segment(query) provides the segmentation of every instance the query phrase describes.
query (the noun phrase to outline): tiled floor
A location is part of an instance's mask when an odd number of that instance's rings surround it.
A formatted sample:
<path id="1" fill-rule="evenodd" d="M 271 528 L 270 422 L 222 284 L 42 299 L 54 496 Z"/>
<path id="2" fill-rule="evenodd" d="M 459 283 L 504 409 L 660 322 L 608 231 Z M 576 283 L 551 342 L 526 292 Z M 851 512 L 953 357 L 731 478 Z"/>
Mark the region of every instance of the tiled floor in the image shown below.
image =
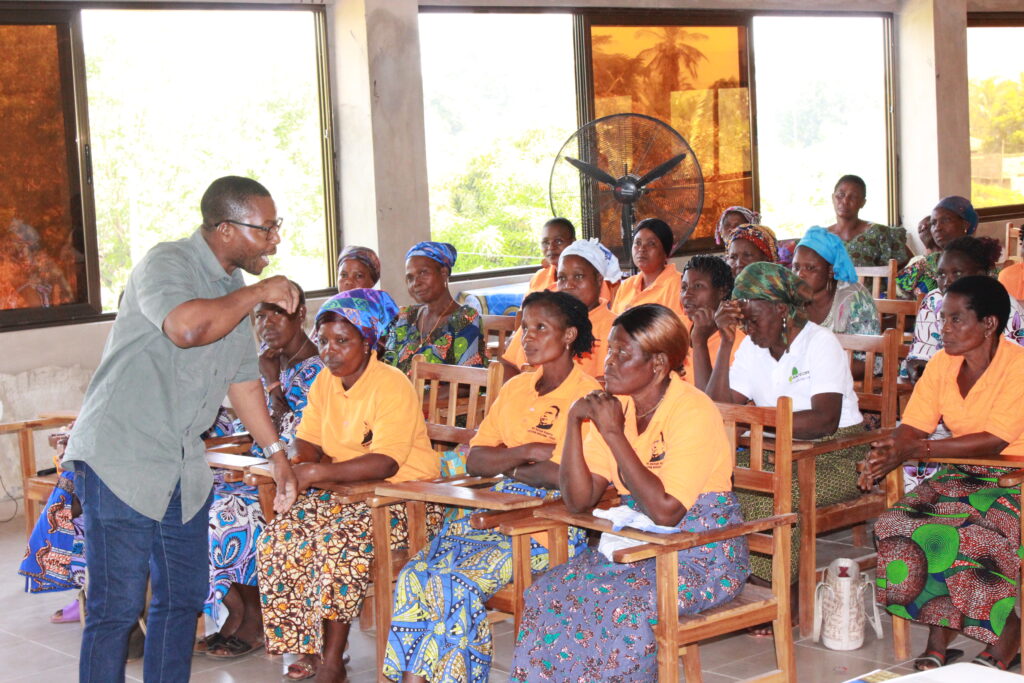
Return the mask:
<path id="1" fill-rule="evenodd" d="M 0 556 L 3 560 L 0 578 L 0 681 L 75 681 L 77 677 L 77 658 L 81 629 L 77 624 L 51 625 L 47 616 L 70 600 L 70 593 L 30 595 L 23 592 L 23 582 L 16 572 L 24 547 L 24 519 L 20 516 L 0 526 Z M 884 617 L 885 637 L 879 642 L 869 630 L 864 647 L 853 652 L 833 652 L 808 639 L 800 639 L 796 645 L 798 677 L 801 682 L 839 682 L 876 668 L 885 668 L 908 674 L 912 670 L 892 658 L 888 619 Z M 742 679 L 774 667 L 772 639 L 737 635 L 703 645 L 701 653 L 708 683 L 718 683 Z M 269 656 L 262 652 L 230 663 L 203 657 L 194 657 L 192 682 L 213 683 L 280 681 L 285 658 Z M 375 681 L 374 642 L 373 633 L 353 630 L 351 646 L 350 680 L 356 683 Z M 506 681 L 512 653 L 511 622 L 495 624 L 495 665 L 492 675 L 492 681 Z M 849 532 L 841 532 L 818 542 L 820 563 L 824 564 L 839 556 L 855 556 L 864 552 L 850 545 Z M 913 631 L 913 652 L 922 651 L 926 633 L 923 627 L 915 627 Z M 979 642 L 961 639 L 958 645 L 972 656 L 982 648 Z M 128 665 L 129 680 L 141 680 L 141 662 L 133 662 Z M 10 503 L 0 504 L 0 517 L 9 514 Z"/>

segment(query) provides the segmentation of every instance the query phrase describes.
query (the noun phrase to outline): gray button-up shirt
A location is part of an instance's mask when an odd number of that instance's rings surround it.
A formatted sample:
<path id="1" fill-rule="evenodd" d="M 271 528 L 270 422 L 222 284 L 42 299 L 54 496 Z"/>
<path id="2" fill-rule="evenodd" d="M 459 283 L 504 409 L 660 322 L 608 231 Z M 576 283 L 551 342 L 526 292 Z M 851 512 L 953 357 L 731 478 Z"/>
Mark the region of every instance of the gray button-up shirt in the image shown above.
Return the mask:
<path id="1" fill-rule="evenodd" d="M 197 298 L 218 298 L 245 286 L 240 270 L 227 275 L 198 229 L 190 238 L 157 244 L 132 271 L 99 366 L 88 387 L 80 416 L 74 427 L 64 460 L 66 468 L 75 460 L 87 463 L 116 496 L 141 514 L 158 521 L 163 518 L 176 484 L 181 483 L 182 522 L 190 520 L 206 501 L 213 483 L 200 435 L 212 426 L 230 384 L 258 379 L 258 361 L 249 318 L 245 317 L 226 337 L 207 345 L 186 349 L 177 346 L 161 331 L 165 318 L 178 305 Z"/>

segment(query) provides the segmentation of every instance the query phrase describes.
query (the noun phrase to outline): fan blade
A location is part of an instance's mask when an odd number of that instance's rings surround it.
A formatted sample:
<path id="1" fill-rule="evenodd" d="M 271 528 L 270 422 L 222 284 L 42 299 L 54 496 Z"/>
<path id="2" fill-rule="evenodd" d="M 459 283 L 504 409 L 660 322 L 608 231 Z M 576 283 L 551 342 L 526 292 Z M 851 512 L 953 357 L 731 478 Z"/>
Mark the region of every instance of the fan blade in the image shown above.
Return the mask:
<path id="1" fill-rule="evenodd" d="M 579 160 L 566 156 L 564 159 L 584 174 L 598 181 L 614 187 L 617 181 L 611 175 L 595 166 Z"/>
<path id="2" fill-rule="evenodd" d="M 638 187 L 642 187 L 657 179 L 662 177 L 672 170 L 685 159 L 686 154 L 684 153 L 674 157 L 663 163 L 657 166 L 640 178 L 637 182 Z"/>

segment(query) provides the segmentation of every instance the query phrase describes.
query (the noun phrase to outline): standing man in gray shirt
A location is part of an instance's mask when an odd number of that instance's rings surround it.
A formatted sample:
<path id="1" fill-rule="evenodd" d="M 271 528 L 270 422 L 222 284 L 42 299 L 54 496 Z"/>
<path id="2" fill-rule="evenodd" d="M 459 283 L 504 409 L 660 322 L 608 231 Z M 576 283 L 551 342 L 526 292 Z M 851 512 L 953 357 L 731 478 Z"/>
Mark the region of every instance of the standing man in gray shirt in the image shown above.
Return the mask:
<path id="1" fill-rule="evenodd" d="M 298 292 L 284 276 L 275 276 L 245 287 L 241 270 L 260 275 L 277 248 L 282 220 L 268 191 L 255 180 L 231 175 L 214 181 L 201 198 L 203 225 L 188 238 L 156 245 L 133 270 L 99 366 L 90 383 L 63 462 L 75 470 L 75 487 L 83 505 L 89 600 L 80 658 L 81 683 L 123 681 L 128 635 L 144 604 L 148 577 L 153 589 L 145 645 L 144 676 L 147 683 L 188 681 L 196 621 L 208 591 L 208 515 L 213 483 L 200 435 L 212 425 L 225 395 L 272 463 L 279 493 L 275 507 L 294 497 L 296 482 L 266 408 L 248 313 L 259 303 L 271 303 L 291 313 L 297 308 Z"/>

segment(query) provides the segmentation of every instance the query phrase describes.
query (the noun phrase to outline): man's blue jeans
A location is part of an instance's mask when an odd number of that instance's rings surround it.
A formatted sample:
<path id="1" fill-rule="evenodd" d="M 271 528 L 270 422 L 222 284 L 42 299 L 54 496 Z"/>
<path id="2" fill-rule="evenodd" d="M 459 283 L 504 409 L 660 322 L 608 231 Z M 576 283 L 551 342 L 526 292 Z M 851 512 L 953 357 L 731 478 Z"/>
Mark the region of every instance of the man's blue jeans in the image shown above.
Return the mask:
<path id="1" fill-rule="evenodd" d="M 208 548 L 208 516 L 210 497 L 199 512 L 184 525 L 181 520 L 180 487 L 175 489 L 163 519 L 158 522 L 142 515 L 118 499 L 86 463 L 75 462 L 75 490 L 81 502 L 84 516 L 88 598 L 86 624 L 81 644 L 80 683 L 107 683 L 124 681 L 128 637 L 144 606 L 148 578 L 152 582 L 152 599 L 148 615 L 143 677 L 147 683 L 189 681 L 196 620 L 209 589 Z"/>

